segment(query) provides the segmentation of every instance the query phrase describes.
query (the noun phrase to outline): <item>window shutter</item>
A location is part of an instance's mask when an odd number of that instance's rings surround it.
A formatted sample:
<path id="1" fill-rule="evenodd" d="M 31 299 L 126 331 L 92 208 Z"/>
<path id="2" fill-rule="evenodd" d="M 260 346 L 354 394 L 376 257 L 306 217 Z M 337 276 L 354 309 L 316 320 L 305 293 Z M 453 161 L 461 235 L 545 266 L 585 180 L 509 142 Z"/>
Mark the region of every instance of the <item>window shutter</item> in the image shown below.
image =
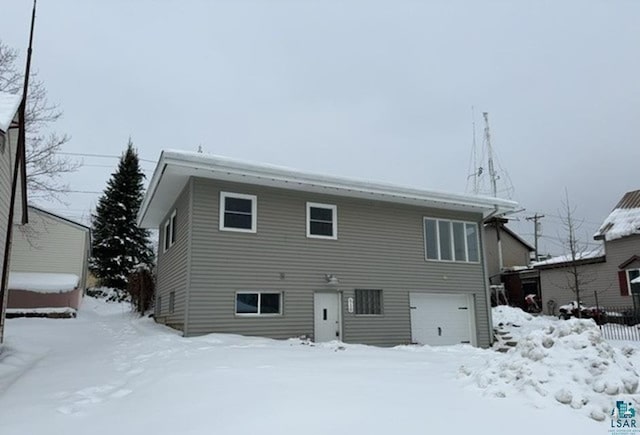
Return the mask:
<path id="1" fill-rule="evenodd" d="M 621 296 L 629 296 L 629 293 L 627 279 L 626 271 L 624 270 L 620 270 L 622 271 L 618 271 L 619 284 L 620 288 L 620 292 Z"/>

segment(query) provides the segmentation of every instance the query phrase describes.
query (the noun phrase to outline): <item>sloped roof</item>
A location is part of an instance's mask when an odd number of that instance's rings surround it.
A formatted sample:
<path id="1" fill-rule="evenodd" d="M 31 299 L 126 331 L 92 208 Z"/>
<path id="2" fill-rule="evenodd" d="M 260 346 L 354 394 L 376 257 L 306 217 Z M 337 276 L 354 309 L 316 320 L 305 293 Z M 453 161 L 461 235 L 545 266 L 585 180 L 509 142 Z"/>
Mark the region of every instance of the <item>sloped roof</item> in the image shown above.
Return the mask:
<path id="1" fill-rule="evenodd" d="M 17 112 L 21 102 L 21 96 L 4 92 L 0 92 L 0 132 L 4 133 L 7 131 Z"/>
<path id="2" fill-rule="evenodd" d="M 157 228 L 191 176 L 200 177 L 310 192 L 396 203 L 401 203 L 450 210 L 455 210 L 479 213 L 487 216 L 493 213 L 500 214 L 516 210 L 517 202 L 497 198 L 447 193 L 429 190 L 425 190 L 340 177 L 316 174 L 278 166 L 247 162 L 209 154 L 170 150 L 164 150 L 161 155 L 146 193 L 138 215 L 138 222 L 144 228 Z"/>
<path id="3" fill-rule="evenodd" d="M 61 223 L 74 227 L 83 231 L 89 232 L 91 229 L 87 226 L 75 221 L 59 215 L 34 205 L 29 205 L 29 210 L 45 215 Z"/>
<path id="4" fill-rule="evenodd" d="M 576 262 L 583 264 L 596 263 L 605 261 L 605 255 L 604 246 L 601 246 L 595 249 L 576 253 Z M 570 253 L 565 255 L 558 256 L 545 260 L 532 263 L 532 267 L 536 268 L 540 268 L 563 267 L 572 261 L 572 257 Z"/>
<path id="5" fill-rule="evenodd" d="M 605 220 L 594 236 L 594 239 L 603 239 L 609 241 L 625 237 L 636 234 L 640 234 L 640 190 L 626 192 L 625 194 Z"/>

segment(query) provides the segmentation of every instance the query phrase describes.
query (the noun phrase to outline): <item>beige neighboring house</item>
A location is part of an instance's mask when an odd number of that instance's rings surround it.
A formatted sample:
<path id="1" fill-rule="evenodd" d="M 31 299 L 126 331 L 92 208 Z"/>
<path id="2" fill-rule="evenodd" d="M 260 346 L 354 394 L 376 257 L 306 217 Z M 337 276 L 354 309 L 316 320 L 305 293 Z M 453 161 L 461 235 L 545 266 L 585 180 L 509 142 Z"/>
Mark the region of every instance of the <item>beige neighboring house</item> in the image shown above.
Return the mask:
<path id="1" fill-rule="evenodd" d="M 12 228 L 10 218 L 12 183 L 17 179 L 16 193 L 14 202 L 15 206 L 13 217 L 13 222 L 26 221 L 26 209 L 19 205 L 26 202 L 26 179 L 22 173 L 14 171 L 18 147 L 19 111 L 21 96 L 0 92 L 0 344 L 3 340 L 5 311 L 8 293 L 6 287 L 8 280 L 9 263 L 8 263 L 10 247 L 7 236 Z"/>
<path id="2" fill-rule="evenodd" d="M 88 276 L 88 261 L 90 253 L 90 231 L 88 227 L 35 206 L 29 206 L 30 222 L 26 225 L 16 225 L 13 234 L 13 243 L 11 255 L 11 272 L 9 280 L 9 293 L 8 308 L 11 314 L 27 314 L 35 309 L 43 310 L 53 308 L 78 308 L 82 299 Z"/>
<path id="3" fill-rule="evenodd" d="M 501 273 L 506 269 L 511 269 L 521 267 L 525 268 L 529 266 L 531 262 L 531 255 L 535 250 L 531 245 L 506 226 L 508 220 L 503 218 L 496 218 L 491 220 L 484 224 L 485 238 L 485 252 L 487 264 L 488 275 L 492 284 L 499 284 Z"/>
<path id="4" fill-rule="evenodd" d="M 602 246 L 596 249 L 579 253 L 577 261 L 580 280 L 581 298 L 583 305 L 591 306 L 596 304 L 596 293 L 598 304 L 603 307 L 640 307 L 640 244 L 640 189 L 626 193 L 605 220 L 598 231 L 594 236 L 595 240 L 602 241 Z M 571 262 L 570 256 L 566 255 L 533 264 L 539 271 L 543 303 L 546 311 L 553 314 L 557 313 L 557 307 L 576 300 L 571 277 L 568 273 Z"/>

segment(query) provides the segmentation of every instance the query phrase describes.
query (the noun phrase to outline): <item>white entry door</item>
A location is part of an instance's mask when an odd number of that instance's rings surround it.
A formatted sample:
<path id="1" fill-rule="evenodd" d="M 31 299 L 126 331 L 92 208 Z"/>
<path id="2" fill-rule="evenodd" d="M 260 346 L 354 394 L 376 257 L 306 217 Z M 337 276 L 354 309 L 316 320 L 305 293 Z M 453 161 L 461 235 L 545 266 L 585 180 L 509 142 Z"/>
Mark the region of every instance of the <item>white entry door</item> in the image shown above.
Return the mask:
<path id="1" fill-rule="evenodd" d="M 450 345 L 464 343 L 475 344 L 473 323 L 474 315 L 470 296 L 462 294 L 409 293 L 410 305 L 412 342 L 427 345 Z"/>
<path id="2" fill-rule="evenodd" d="M 335 340 L 340 340 L 340 303 L 339 294 L 335 292 L 330 293 L 320 292 L 314 293 L 314 336 L 315 342 L 323 342 Z"/>

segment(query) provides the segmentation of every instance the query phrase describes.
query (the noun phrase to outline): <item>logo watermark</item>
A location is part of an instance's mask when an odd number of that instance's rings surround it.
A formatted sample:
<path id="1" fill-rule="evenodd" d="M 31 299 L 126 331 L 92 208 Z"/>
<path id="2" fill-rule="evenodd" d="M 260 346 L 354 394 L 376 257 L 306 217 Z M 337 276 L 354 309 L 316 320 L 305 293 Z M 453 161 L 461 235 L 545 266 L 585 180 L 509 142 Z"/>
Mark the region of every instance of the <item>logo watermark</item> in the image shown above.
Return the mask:
<path id="1" fill-rule="evenodd" d="M 615 406 L 611 412 L 610 428 L 609 433 L 613 435 L 619 435 L 640 434 L 640 428 L 636 419 L 636 411 L 631 402 L 621 401 L 617 401 Z"/>

